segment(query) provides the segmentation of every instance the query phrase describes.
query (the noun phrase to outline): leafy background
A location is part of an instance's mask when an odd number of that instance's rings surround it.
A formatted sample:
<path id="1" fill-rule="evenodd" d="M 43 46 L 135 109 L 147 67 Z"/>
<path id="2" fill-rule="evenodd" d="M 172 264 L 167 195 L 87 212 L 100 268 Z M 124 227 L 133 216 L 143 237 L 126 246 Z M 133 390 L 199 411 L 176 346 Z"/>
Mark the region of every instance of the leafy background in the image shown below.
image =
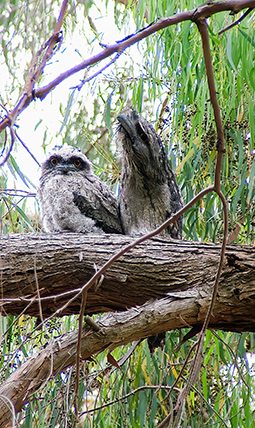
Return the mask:
<path id="1" fill-rule="evenodd" d="M 35 196 L 38 179 L 30 176 L 21 153 L 39 155 L 39 163 L 52 144 L 64 142 L 81 148 L 93 163 L 95 172 L 117 192 L 121 166 L 118 149 L 114 140 L 116 117 L 124 108 L 133 107 L 151 121 L 161 136 L 186 203 L 201 190 L 212 183 L 214 177 L 216 134 L 212 109 L 210 104 L 200 37 L 196 26 L 189 21 L 160 31 L 124 52 L 120 58 L 95 78 L 77 88 L 82 79 L 90 77 L 107 63 L 97 65 L 65 82 L 43 101 L 29 107 L 17 121 L 15 148 L 0 172 L 0 201 L 1 233 L 41 232 L 37 201 Z M 255 66 L 254 12 L 238 26 L 220 36 L 218 32 L 239 17 L 221 13 L 209 18 L 209 28 L 214 72 L 225 132 L 226 148 L 222 173 L 222 191 L 227 197 L 229 216 L 229 228 L 232 244 L 255 244 L 255 211 L 254 112 Z M 153 427 L 174 407 L 178 393 L 189 373 L 189 364 L 185 370 L 182 378 L 171 392 L 169 388 L 177 377 L 190 347 L 196 339 L 191 340 L 175 352 L 181 336 L 178 331 L 168 332 L 165 348 L 150 355 L 146 342 L 141 343 L 120 372 L 107 365 L 105 353 L 98 355 L 93 362 L 82 363 L 79 395 L 81 418 L 78 426 L 95 427 Z M 199 380 L 188 396 L 183 426 L 203 426 L 254 427 L 253 333 L 207 332 L 204 348 L 205 359 Z M 61 72 L 102 49 L 101 43 L 108 44 L 146 26 L 160 17 L 166 17 L 195 7 L 201 2 L 192 0 L 172 1 L 137 0 L 133 2 L 101 1 L 70 2 L 63 29 L 63 41 L 38 83 L 43 86 Z M 14 107 L 21 94 L 31 59 L 52 33 L 61 5 L 60 1 L 18 1 L 2 0 L 0 13 L 1 63 L 1 117 Z M 2 343 L 1 376 L 2 381 L 27 357 L 36 352 L 52 338 L 78 327 L 75 316 L 46 321 L 42 330 L 32 334 L 36 319 L 9 316 L 2 318 L 1 329 L 4 334 Z M 53 427 L 71 426 L 74 420 L 73 395 L 74 369 L 70 369 L 50 381 L 34 398 L 19 416 L 20 427 Z M 182 239 L 221 242 L 223 226 L 221 203 L 216 195 L 209 194 L 186 213 Z M 10 145 L 3 132 L 1 136 L 1 153 L 4 157 Z M 134 390 L 145 385 L 160 385 L 159 390 L 146 389 L 127 395 Z M 117 359 L 125 353 L 128 347 L 115 349 L 113 355 Z M 106 15 L 110 21 L 108 33 L 102 23 Z M 68 66 L 62 60 L 67 54 Z M 38 165 L 32 160 L 36 172 Z"/>

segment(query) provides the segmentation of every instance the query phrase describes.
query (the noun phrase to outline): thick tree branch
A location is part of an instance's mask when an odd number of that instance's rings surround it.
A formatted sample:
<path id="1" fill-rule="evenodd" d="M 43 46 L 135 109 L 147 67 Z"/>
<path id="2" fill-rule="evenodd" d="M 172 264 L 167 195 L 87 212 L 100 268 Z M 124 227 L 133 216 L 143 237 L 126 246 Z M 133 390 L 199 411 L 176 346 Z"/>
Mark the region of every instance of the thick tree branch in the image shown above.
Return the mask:
<path id="1" fill-rule="evenodd" d="M 167 330 L 192 326 L 202 326 L 209 307 L 219 259 L 219 245 L 168 240 L 157 237 L 134 248 L 127 256 L 123 256 L 108 269 L 99 288 L 92 288 L 88 291 L 86 306 L 88 312 L 97 312 L 119 310 L 123 312 L 105 315 L 97 320 L 99 331 L 90 328 L 88 324 L 83 329 L 79 347 L 81 358 L 85 359 L 107 348 L 111 350 L 118 346 Z M 31 296 L 36 296 L 37 291 L 36 278 L 41 296 L 41 304 L 43 316 L 51 314 L 64 303 L 68 296 L 53 299 L 52 294 L 58 295 L 60 291 L 80 287 L 94 273 L 94 269 L 109 260 L 109 255 L 132 242 L 132 238 L 126 236 L 110 235 L 91 236 L 75 234 L 35 234 L 22 235 L 1 236 L 1 291 L 3 313 L 18 313 L 28 305 L 27 313 L 39 315 L 38 303 L 31 302 Z M 253 247 L 229 246 L 226 252 L 222 274 L 212 316 L 210 320 L 210 328 L 222 329 L 234 331 L 255 331 L 254 301 L 255 297 L 255 255 Z M 76 362 L 78 332 L 71 332 L 48 346 L 37 355 L 31 358 L 8 378 L 7 382 L 0 387 L 0 394 L 4 403 L 13 402 L 18 412 L 32 394 L 46 382 L 48 378 Z M 10 415 L 8 405 L 0 405 L 0 426 L 4 426 Z M 66 308 L 66 313 L 80 313 L 80 301 L 78 299 Z M 51 300 L 43 300 L 44 296 L 49 296 Z M 36 277 L 34 270 L 36 265 Z"/>
<path id="2" fill-rule="evenodd" d="M 169 243 L 169 250 L 162 246 L 163 253 L 166 258 L 166 250 L 171 260 L 164 265 L 159 247 L 163 243 L 155 239 L 150 247 L 139 246 L 130 260 L 129 285 L 138 274 L 141 282 L 135 284 L 137 292 L 134 301 L 134 305 L 138 293 L 143 293 L 148 276 L 151 289 L 161 288 L 161 283 L 165 282 L 164 287 L 169 291 L 165 297 L 148 302 L 141 306 L 132 308 L 125 312 L 109 314 L 97 319 L 98 331 L 90 328 L 87 324 L 83 327 L 80 345 L 81 358 L 86 359 L 108 348 L 109 351 L 121 345 L 167 330 L 184 328 L 188 325 L 202 325 L 209 307 L 214 283 L 212 277 L 215 271 L 215 259 L 219 246 L 200 244 L 179 243 L 180 250 L 178 254 L 182 261 L 178 261 L 177 252 L 173 258 L 174 247 L 178 246 L 173 242 Z M 224 271 L 210 324 L 210 328 L 218 328 L 235 331 L 255 331 L 254 301 L 255 297 L 255 255 L 252 247 L 229 247 L 227 251 Z M 78 331 L 68 333 L 49 345 L 39 353 L 30 358 L 9 377 L 5 383 L 0 386 L 0 395 L 13 402 L 17 412 L 21 409 L 33 393 L 43 386 L 48 379 L 76 362 L 77 343 Z M 0 427 L 4 427 L 10 415 L 8 406 L 0 405 Z M 191 267 L 196 258 L 207 260 L 207 272 L 202 270 L 197 266 Z M 123 280 L 125 263 L 123 259 L 115 271 L 116 276 L 121 275 Z M 172 282 L 179 282 L 183 286 L 175 290 L 167 283 L 166 276 L 172 277 Z M 128 295 L 131 290 L 123 284 L 119 291 L 120 301 L 123 294 Z M 151 268 L 159 268 L 153 284 L 150 281 Z M 148 265 L 148 261 L 154 252 L 153 264 Z M 189 276 L 193 286 L 189 289 L 187 283 Z M 100 242 L 97 252 L 103 251 L 104 243 L 100 246 Z M 186 258 L 187 263 L 186 268 L 180 268 Z M 173 266 L 174 274 L 168 272 Z M 175 270 L 174 264 L 179 265 L 179 269 Z M 192 279 L 194 270 L 198 274 Z M 197 283 L 198 276 L 202 279 Z M 143 270 L 146 264 L 148 269 Z M 117 273 L 120 267 L 122 272 Z M 137 258 L 135 269 L 135 256 Z"/>
<path id="3" fill-rule="evenodd" d="M 116 44 L 109 46 L 100 53 L 70 69 L 61 74 L 49 84 L 43 87 L 34 90 L 33 86 L 35 79 L 30 76 L 30 80 L 29 85 L 25 85 L 24 92 L 22 97 L 13 110 L 0 124 L 0 132 L 10 125 L 23 110 L 30 104 L 33 99 L 38 98 L 43 99 L 58 85 L 63 81 L 72 75 L 110 56 L 114 53 L 120 53 L 128 47 L 136 43 L 152 34 L 169 26 L 189 20 L 196 22 L 220 12 L 225 11 L 229 11 L 233 14 L 237 13 L 241 10 L 248 8 L 250 9 L 255 8 L 255 0 L 228 0 L 224 1 L 219 1 L 211 4 L 207 3 L 200 6 L 193 10 L 180 13 L 168 18 L 161 18 L 136 34 L 130 36 Z M 64 15 L 66 2 L 64 1 L 58 22 L 57 32 L 55 29 L 51 40 L 56 44 L 58 40 L 55 36 L 60 29 Z M 43 62 L 47 58 L 48 53 L 42 62 L 42 70 L 44 66 Z M 35 74 L 37 82 L 40 73 Z M 52 47 L 50 42 L 49 47 L 52 54 Z M 39 71 L 40 66 L 37 70 Z"/>
<path id="4" fill-rule="evenodd" d="M 235 1 L 220 1 L 213 4 L 207 4 L 202 7 L 199 7 L 193 10 L 177 14 L 175 16 L 167 18 L 159 18 L 156 23 L 152 24 L 135 34 L 130 36 L 114 45 L 108 47 L 103 51 L 90 59 L 86 60 L 74 67 L 61 74 L 53 81 L 47 85 L 35 91 L 35 98 L 44 99 L 49 92 L 50 92 L 64 80 L 74 74 L 88 67 L 89 66 L 101 61 L 117 52 L 119 54 L 127 48 L 149 36 L 150 35 L 167 27 L 173 25 L 189 20 L 195 21 L 212 16 L 212 15 L 221 11 L 229 10 L 236 14 L 241 10 L 247 7 L 251 8 L 255 8 L 255 1 L 248 1 L 239 0 Z M 0 129 L 1 131 L 1 124 Z"/>
<path id="5" fill-rule="evenodd" d="M 74 295 L 109 258 L 113 254 L 134 241 L 132 237 L 117 235 L 89 235 L 61 233 L 61 234 L 17 234 L 1 236 L 0 259 L 0 268 L 1 278 L 0 289 L 3 313 L 18 314 L 30 303 L 26 312 L 34 316 L 39 316 L 39 308 L 36 300 L 37 288 L 34 268 L 37 277 L 43 316 L 49 316 L 62 306 L 70 297 Z M 219 259 L 219 245 L 169 240 L 157 237 L 141 244 L 115 262 L 105 273 L 102 283 L 88 290 L 86 308 L 86 313 L 94 313 L 106 311 L 122 310 L 142 304 L 149 300 L 164 297 L 171 291 L 191 289 L 206 284 L 212 289 Z M 220 285 L 224 288 L 230 286 L 237 299 L 240 293 L 245 293 L 255 279 L 255 255 L 253 247 L 243 247 L 229 246 L 226 253 Z M 80 297 L 67 307 L 61 314 L 78 314 L 80 310 Z"/>

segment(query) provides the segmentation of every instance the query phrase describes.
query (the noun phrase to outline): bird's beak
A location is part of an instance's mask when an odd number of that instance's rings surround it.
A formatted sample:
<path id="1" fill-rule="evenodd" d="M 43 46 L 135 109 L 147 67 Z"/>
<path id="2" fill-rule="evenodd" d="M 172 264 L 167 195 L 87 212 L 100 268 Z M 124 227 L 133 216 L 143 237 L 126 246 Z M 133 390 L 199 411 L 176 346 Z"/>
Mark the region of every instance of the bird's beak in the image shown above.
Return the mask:
<path id="1" fill-rule="evenodd" d="M 128 135 L 132 142 L 137 136 L 137 133 L 135 127 L 135 123 L 138 122 L 139 118 L 138 114 L 134 111 L 130 111 L 132 112 L 128 115 L 129 114 L 121 114 L 117 116 L 117 119 Z"/>
<path id="2" fill-rule="evenodd" d="M 55 169 L 61 173 L 66 174 L 71 171 L 75 171 L 75 167 L 70 165 L 65 165 L 61 164 L 63 165 L 56 165 Z"/>

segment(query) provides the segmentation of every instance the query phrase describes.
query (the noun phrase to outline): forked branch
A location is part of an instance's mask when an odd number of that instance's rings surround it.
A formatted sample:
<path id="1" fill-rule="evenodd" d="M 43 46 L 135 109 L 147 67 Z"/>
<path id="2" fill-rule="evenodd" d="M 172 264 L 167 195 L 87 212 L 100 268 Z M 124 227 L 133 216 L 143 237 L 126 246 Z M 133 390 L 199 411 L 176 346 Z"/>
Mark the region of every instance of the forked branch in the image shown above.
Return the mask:
<path id="1" fill-rule="evenodd" d="M 54 48 L 59 41 L 59 33 L 62 26 L 68 2 L 64 0 L 61 9 L 58 21 L 51 37 L 36 55 L 32 62 L 33 66 L 27 78 L 23 91 L 23 95 L 15 107 L 0 124 L 0 132 L 14 123 L 17 117 L 34 99 L 38 98 L 42 100 L 57 86 L 69 77 L 84 69 L 105 59 L 115 53 L 120 54 L 127 48 L 140 41 L 146 38 L 150 35 L 167 27 L 189 20 L 196 22 L 202 20 L 222 11 L 230 11 L 233 15 L 246 8 L 251 9 L 255 8 L 255 0 L 232 0 L 220 1 L 213 3 L 206 3 L 190 11 L 183 12 L 167 18 L 161 18 L 135 34 L 129 36 L 123 40 L 105 48 L 102 52 L 86 60 L 74 67 L 62 73 L 55 79 L 46 86 L 36 89 L 34 87 L 35 83 L 38 82 L 47 61 L 51 58 Z M 47 49 L 40 63 L 37 65 L 38 58 L 46 45 Z"/>

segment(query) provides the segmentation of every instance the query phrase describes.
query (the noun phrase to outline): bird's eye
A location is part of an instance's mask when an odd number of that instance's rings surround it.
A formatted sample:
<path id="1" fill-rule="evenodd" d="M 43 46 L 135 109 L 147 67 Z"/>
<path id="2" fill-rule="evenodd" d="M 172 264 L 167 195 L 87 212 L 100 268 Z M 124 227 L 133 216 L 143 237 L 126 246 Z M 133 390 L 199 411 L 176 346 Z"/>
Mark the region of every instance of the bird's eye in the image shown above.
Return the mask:
<path id="1" fill-rule="evenodd" d="M 139 123 L 138 121 L 135 125 L 137 133 L 143 142 L 147 142 L 148 141 L 148 137 L 146 133 L 145 133 L 143 129 Z"/>
<path id="2" fill-rule="evenodd" d="M 141 138 L 143 142 L 144 140 L 144 142 L 148 140 L 148 137 L 147 136 L 144 132 L 140 134 L 140 138 Z"/>
<path id="3" fill-rule="evenodd" d="M 51 158 L 50 162 L 52 166 L 56 166 L 58 164 L 59 160 L 55 157 Z"/>
<path id="4" fill-rule="evenodd" d="M 75 159 L 73 162 L 74 166 L 77 168 L 79 168 L 81 165 L 81 161 L 79 159 Z"/>

